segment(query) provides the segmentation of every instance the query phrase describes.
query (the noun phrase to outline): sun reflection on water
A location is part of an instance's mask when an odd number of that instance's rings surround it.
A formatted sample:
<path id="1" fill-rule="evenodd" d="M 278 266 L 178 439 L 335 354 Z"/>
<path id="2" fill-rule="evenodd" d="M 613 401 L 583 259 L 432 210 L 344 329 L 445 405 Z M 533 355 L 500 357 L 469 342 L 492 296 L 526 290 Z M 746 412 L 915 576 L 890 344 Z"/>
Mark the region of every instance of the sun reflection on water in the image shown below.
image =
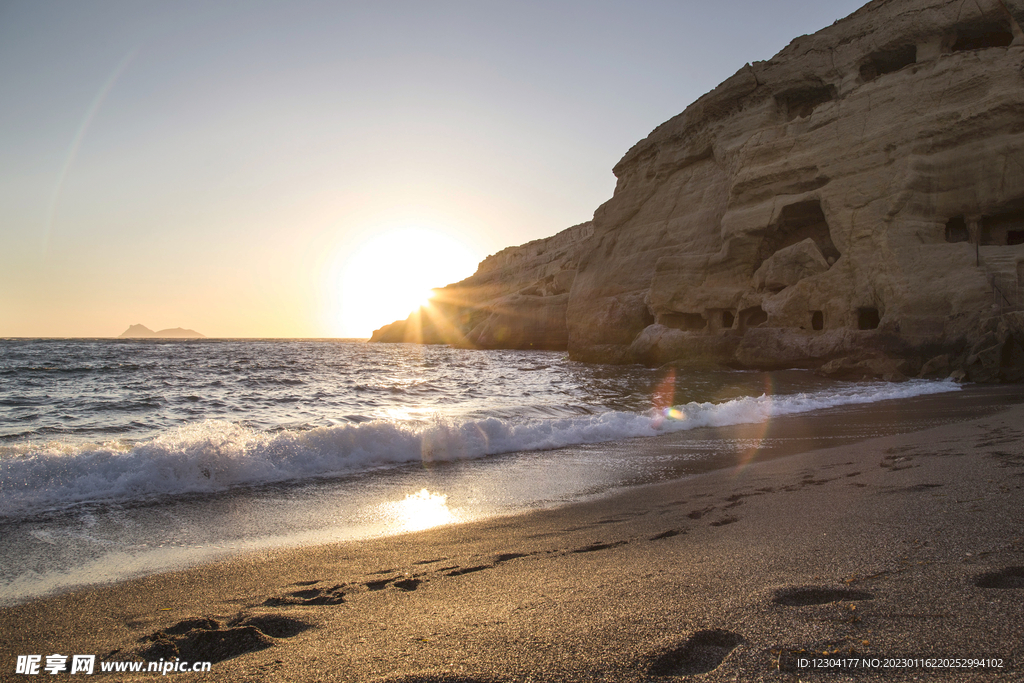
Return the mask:
<path id="1" fill-rule="evenodd" d="M 385 503 L 380 506 L 381 517 L 391 530 L 398 532 L 423 530 L 443 525 L 462 522 L 463 518 L 459 510 L 449 508 L 447 503 L 448 495 L 433 493 L 424 488 L 417 493 L 406 495 L 405 500 Z"/>

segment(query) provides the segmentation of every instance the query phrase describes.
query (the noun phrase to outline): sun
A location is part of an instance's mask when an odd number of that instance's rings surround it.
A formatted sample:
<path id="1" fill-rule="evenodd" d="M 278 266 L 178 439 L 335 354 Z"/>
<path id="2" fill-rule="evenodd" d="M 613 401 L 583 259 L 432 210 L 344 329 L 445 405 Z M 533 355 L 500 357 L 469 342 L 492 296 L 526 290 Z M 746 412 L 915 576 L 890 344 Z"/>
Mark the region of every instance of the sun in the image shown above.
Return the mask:
<path id="1" fill-rule="evenodd" d="M 337 327 L 342 337 L 368 337 L 373 330 L 399 319 L 403 319 L 430 299 L 433 290 L 468 277 L 474 272 L 479 259 L 460 241 L 441 231 L 417 227 L 391 229 L 378 233 L 352 249 L 343 259 L 340 281 L 340 309 L 337 314 Z"/>

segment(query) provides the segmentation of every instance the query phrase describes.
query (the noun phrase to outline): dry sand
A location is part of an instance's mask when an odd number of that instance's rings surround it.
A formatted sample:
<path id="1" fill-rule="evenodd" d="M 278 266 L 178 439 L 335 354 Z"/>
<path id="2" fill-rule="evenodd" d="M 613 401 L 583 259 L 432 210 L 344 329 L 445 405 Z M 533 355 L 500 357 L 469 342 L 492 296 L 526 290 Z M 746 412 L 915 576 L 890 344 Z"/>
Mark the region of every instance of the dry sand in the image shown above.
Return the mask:
<path id="1" fill-rule="evenodd" d="M 1024 678 L 1024 405 L 969 421 L 806 452 L 631 489 L 584 504 L 371 541 L 247 555 L 231 561 L 99 587 L 0 610 L 0 679 L 33 680 L 13 673 L 17 654 L 92 653 L 109 660 L 182 658 L 217 660 L 208 674 L 170 674 L 177 680 L 286 681 L 466 681 L 851 680 L 980 680 Z M 887 658 L 996 659 L 1003 668 L 882 668 L 821 671 L 796 666 L 800 658 Z M 107 680 L 151 680 L 155 674 L 98 674 Z"/>

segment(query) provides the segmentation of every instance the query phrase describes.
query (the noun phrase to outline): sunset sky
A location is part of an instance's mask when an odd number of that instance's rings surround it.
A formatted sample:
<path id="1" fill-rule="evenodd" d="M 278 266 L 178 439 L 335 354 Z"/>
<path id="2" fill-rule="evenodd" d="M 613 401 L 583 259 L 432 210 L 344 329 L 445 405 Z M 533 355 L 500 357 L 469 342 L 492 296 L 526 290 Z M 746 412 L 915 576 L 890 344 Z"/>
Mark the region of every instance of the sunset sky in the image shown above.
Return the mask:
<path id="1" fill-rule="evenodd" d="M 611 168 L 632 145 L 745 64 L 771 57 L 798 35 L 814 32 L 860 7 L 861 0 L 558 2 L 331 2 L 97 1 L 0 1 L 0 336 L 116 336 L 136 322 L 154 329 L 183 326 L 213 337 L 360 337 L 409 311 L 393 312 L 398 292 L 415 292 L 467 277 L 484 256 L 587 220 L 615 188 Z"/>

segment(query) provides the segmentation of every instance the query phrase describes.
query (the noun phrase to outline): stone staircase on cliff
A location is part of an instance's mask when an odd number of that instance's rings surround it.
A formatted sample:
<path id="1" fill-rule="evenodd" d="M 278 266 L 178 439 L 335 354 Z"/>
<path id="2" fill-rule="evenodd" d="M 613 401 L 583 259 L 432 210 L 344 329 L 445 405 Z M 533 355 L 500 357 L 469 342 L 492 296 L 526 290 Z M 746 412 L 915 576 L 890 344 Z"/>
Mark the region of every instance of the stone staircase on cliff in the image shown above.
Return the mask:
<path id="1" fill-rule="evenodd" d="M 1024 310 L 1024 292 L 1019 284 L 1022 267 L 1024 262 L 1019 263 L 1019 257 L 1015 249 L 1009 250 L 1002 249 L 994 253 L 990 251 L 980 256 L 980 263 L 992 288 L 992 299 L 993 310 L 1001 314 L 1013 311 Z"/>

